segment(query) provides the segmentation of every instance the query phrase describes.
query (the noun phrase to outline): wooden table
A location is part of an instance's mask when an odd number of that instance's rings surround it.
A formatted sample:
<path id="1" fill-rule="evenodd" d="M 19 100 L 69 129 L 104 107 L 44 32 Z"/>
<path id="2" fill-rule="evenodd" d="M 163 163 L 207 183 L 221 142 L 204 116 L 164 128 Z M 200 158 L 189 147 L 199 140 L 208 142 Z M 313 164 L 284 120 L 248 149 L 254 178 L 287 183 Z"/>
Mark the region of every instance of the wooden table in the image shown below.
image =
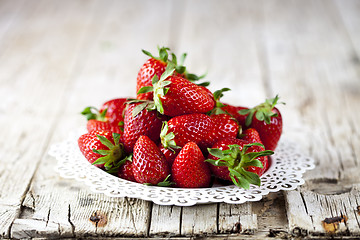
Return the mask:
<path id="1" fill-rule="evenodd" d="M 336 237 L 351 238 L 360 237 L 360 28 L 360 1 L 352 0 L 280 1 L 207 1 L 203 0 L 183 1 L 102 1 L 98 0 L 50 1 L 0 0 L 0 147 L 0 236 L 5 238 L 116 237 L 124 238 L 162 237 L 187 238 L 208 236 L 215 239 L 236 238 L 254 239 L 295 237 L 322 238 Z M 137 72 L 147 57 L 141 53 L 141 48 L 154 52 L 157 46 L 168 46 L 176 53 L 188 52 L 187 66 L 193 73 L 207 73 L 211 91 L 228 86 L 233 90 L 225 94 L 224 101 L 251 107 L 277 94 L 288 104 L 280 106 L 284 119 L 284 135 L 298 144 L 306 154 L 315 159 L 316 169 L 305 173 L 306 183 L 295 190 L 271 193 L 258 202 L 235 205 L 221 203 L 200 205 L 190 207 L 162 206 L 138 199 L 126 198 L 112 198 L 92 192 L 84 183 L 62 178 L 55 172 L 56 159 L 48 155 L 49 146 L 65 139 L 69 132 L 85 124 L 85 120 L 79 113 L 86 105 L 99 106 L 110 98 L 134 96 Z M 107 222 L 102 224 L 90 221 L 90 217 L 99 212 L 103 212 Z"/>

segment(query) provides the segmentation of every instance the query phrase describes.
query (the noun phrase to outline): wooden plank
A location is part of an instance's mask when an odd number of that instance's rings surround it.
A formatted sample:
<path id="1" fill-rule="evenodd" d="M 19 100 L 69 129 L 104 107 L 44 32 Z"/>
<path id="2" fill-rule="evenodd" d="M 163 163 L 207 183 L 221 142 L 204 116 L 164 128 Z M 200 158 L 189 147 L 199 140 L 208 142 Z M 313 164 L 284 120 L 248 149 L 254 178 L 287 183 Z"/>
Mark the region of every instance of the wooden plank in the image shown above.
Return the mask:
<path id="1" fill-rule="evenodd" d="M 66 75 L 71 69 L 70 65 L 61 65 L 57 67 L 58 73 L 46 63 L 58 60 L 57 56 L 51 54 L 55 43 L 53 37 L 57 40 L 58 27 L 50 30 L 45 27 L 49 23 L 39 17 L 43 13 L 42 2 L 34 3 L 24 3 L 5 34 L 0 40 L 3 48 L 0 57 L 0 63 L 2 67 L 0 78 L 2 101 L 0 118 L 2 135 L 11 136 L 11 141 L 2 138 L 0 142 L 3 148 L 1 155 L 2 163 L 0 169 L 0 181 L 1 211 L 6 213 L 8 218 L 2 222 L 0 232 L 2 236 L 9 237 L 10 227 L 15 218 L 20 212 L 20 206 L 38 164 L 47 147 L 49 134 L 52 124 L 56 117 L 51 110 L 62 105 L 58 100 L 65 90 L 67 81 L 62 82 L 58 72 Z M 70 45 L 58 46 L 58 50 L 63 52 L 69 60 L 78 40 L 81 34 L 72 33 L 73 38 Z M 47 18 L 52 17 L 54 25 L 67 24 L 67 19 L 48 11 L 43 17 Z M 58 6 L 54 5 L 51 7 L 59 10 Z M 42 54 L 47 50 L 49 55 Z"/>
<path id="2" fill-rule="evenodd" d="M 180 232 L 181 228 L 180 222 L 182 211 L 182 207 L 174 206 L 163 206 L 154 204 L 152 208 L 151 223 L 150 228 L 149 235 L 158 237 L 160 236 L 169 237 L 180 236 Z"/>
<path id="3" fill-rule="evenodd" d="M 199 236 L 213 235 L 218 232 L 217 219 L 217 214 L 218 208 L 217 204 L 204 204 L 202 205 L 197 205 L 189 207 L 183 207 L 182 211 L 181 226 L 181 235 L 188 236 Z"/>
<path id="4" fill-rule="evenodd" d="M 360 87 L 357 72 L 353 65 L 349 63 L 349 55 L 355 54 L 353 46 L 347 35 L 343 25 L 334 5 L 329 1 L 303 2 L 289 1 L 285 3 L 281 1 L 273 1 L 265 3 L 264 12 L 265 29 L 260 29 L 265 35 L 265 47 L 267 60 L 269 64 L 269 78 L 273 91 L 278 90 L 288 104 L 284 109 L 285 132 L 295 140 L 303 147 L 305 152 L 314 157 L 317 162 L 316 174 L 311 172 L 306 175 L 307 179 L 312 179 L 307 185 L 294 192 L 285 192 L 285 196 L 289 223 L 289 232 L 297 236 L 329 234 L 328 230 L 324 229 L 323 222 L 328 219 L 339 217 L 345 212 L 349 213 L 354 207 L 350 195 L 359 195 L 358 189 L 354 189 L 351 194 L 349 192 L 360 180 L 358 174 L 358 160 L 351 143 L 352 137 L 347 134 L 358 128 L 358 122 L 353 121 L 351 110 L 355 103 L 360 100 L 360 95 L 352 91 Z M 347 221 L 339 222 L 339 229 L 334 233 L 342 235 L 352 234 L 358 235 L 357 216 L 350 213 L 347 217 Z M 288 89 L 296 89 L 296 94 Z M 351 95 L 349 102 L 347 95 Z M 321 8 L 322 14 L 317 10 Z M 345 223 L 350 221 L 349 226 Z"/>
<path id="5" fill-rule="evenodd" d="M 67 86 L 67 92 L 59 98 L 63 105 L 53 110 L 59 119 L 53 123 L 53 131 L 50 144 L 64 140 L 70 131 L 85 125 L 85 119 L 78 114 L 83 108 L 89 105 L 99 106 L 104 102 L 114 97 L 127 97 L 135 94 L 136 75 L 139 68 L 147 58 L 141 52 L 142 46 L 154 48 L 166 38 L 151 38 L 151 36 L 167 36 L 169 27 L 157 28 L 160 23 L 164 27 L 163 18 L 170 17 L 170 11 L 171 3 L 158 2 L 156 6 L 151 4 L 140 1 L 125 4 L 121 1 L 94 1 L 84 13 L 88 18 L 84 21 L 73 21 L 78 11 L 82 11 L 81 8 L 75 8 L 69 15 L 70 26 L 75 26 L 74 30 L 85 29 L 81 44 L 75 51 L 76 56 L 73 60 L 72 72 L 66 77 L 73 82 Z M 57 177 L 57 173 L 48 169 L 56 164 L 56 160 L 48 156 L 44 155 L 29 190 L 28 195 L 31 193 L 37 203 L 33 210 L 24 212 L 15 222 L 11 230 L 12 236 L 23 236 L 22 228 L 27 229 L 27 237 L 80 237 L 104 235 L 109 236 L 116 236 L 139 237 L 148 235 L 151 217 L 151 203 L 146 201 L 124 198 L 113 198 L 100 194 L 94 194 L 82 183 L 78 183 L 74 180 L 67 180 Z M 152 15 L 153 20 L 144 25 L 142 15 L 130 13 L 145 13 L 156 8 L 167 15 Z M 99 221 L 96 225 L 88 219 L 95 214 L 106 217 L 106 223 L 103 227 Z M 59 226 L 60 231 L 51 231 L 43 224 L 33 224 L 39 221 L 49 223 L 53 226 Z M 94 94 L 100 88 L 106 90 L 102 93 Z M 80 1 L 73 4 L 81 7 Z M 67 36 L 67 40 L 71 40 L 71 36 Z M 121 24 L 128 21 L 128 25 Z M 48 7 L 53 7 L 50 2 Z"/>

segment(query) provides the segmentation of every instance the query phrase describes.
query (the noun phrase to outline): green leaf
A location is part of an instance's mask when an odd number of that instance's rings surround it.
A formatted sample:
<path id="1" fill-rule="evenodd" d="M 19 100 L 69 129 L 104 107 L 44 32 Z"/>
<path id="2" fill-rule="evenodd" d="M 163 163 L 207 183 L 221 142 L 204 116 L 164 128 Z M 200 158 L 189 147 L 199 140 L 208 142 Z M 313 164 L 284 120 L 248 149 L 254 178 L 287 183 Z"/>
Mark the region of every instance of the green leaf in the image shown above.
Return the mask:
<path id="1" fill-rule="evenodd" d="M 171 62 L 175 65 L 177 65 L 177 58 L 175 54 L 173 53 L 171 53 L 172 57 L 172 58 Z"/>
<path id="2" fill-rule="evenodd" d="M 157 186 L 164 187 L 168 187 L 176 183 L 173 182 L 170 182 L 169 180 L 171 175 L 169 174 L 163 181 L 158 183 Z"/>
<path id="3" fill-rule="evenodd" d="M 241 188 L 248 189 L 250 188 L 250 186 L 249 182 L 245 180 L 245 179 L 241 177 L 239 178 L 235 177 L 232 175 L 230 175 L 230 176 L 232 180 L 235 185 Z"/>
<path id="4" fill-rule="evenodd" d="M 252 172 L 246 171 L 246 170 L 242 168 L 241 171 L 241 173 L 246 180 L 251 184 L 253 184 L 259 186 L 261 185 L 261 180 L 259 176 L 258 175 L 258 174 Z"/>
<path id="5" fill-rule="evenodd" d="M 157 75 L 155 74 L 152 79 L 152 84 L 155 85 L 159 80 Z"/>
<path id="6" fill-rule="evenodd" d="M 187 56 L 187 53 L 183 53 L 180 58 L 179 66 L 180 65 L 184 65 L 185 60 Z"/>
<path id="7" fill-rule="evenodd" d="M 245 124 L 248 128 L 251 124 L 255 111 L 254 109 L 251 109 L 249 115 L 246 117 Z"/>
<path id="8" fill-rule="evenodd" d="M 238 113 L 241 115 L 246 115 L 250 113 L 251 109 L 241 109 L 243 110 L 239 110 Z"/>
<path id="9" fill-rule="evenodd" d="M 229 91 L 232 89 L 228 88 L 223 88 L 219 90 L 216 90 L 213 94 L 215 100 L 217 101 L 223 96 L 223 92 Z"/>
<path id="10" fill-rule="evenodd" d="M 162 88 L 171 84 L 171 81 L 163 81 L 159 83 L 159 87 L 161 87 Z"/>
<path id="11" fill-rule="evenodd" d="M 211 83 L 207 81 L 207 82 L 198 83 L 197 85 L 199 86 L 208 87 L 210 84 Z"/>
<path id="12" fill-rule="evenodd" d="M 228 163 L 224 161 L 223 161 L 220 159 L 216 160 L 212 159 L 206 159 L 205 162 L 207 162 L 215 166 L 228 166 Z"/>
<path id="13" fill-rule="evenodd" d="M 149 52 L 143 49 L 142 48 L 142 52 L 146 55 L 152 58 L 157 59 L 156 57 L 155 57 Z"/>
<path id="14" fill-rule="evenodd" d="M 86 120 L 97 119 L 97 116 L 99 112 L 98 109 L 97 109 L 94 107 L 88 106 L 90 107 L 86 107 L 81 113 L 83 115 L 88 119 Z"/>
<path id="15" fill-rule="evenodd" d="M 135 117 L 148 106 L 148 102 L 143 102 L 145 103 L 142 103 L 134 107 L 132 114 L 133 117 Z"/>
<path id="16" fill-rule="evenodd" d="M 117 133 L 112 133 L 112 134 L 114 141 L 115 145 L 119 145 L 121 135 Z"/>
<path id="17" fill-rule="evenodd" d="M 184 66 L 176 66 L 175 70 L 176 70 L 177 73 L 182 74 L 186 71 L 186 67 Z"/>
<path id="18" fill-rule="evenodd" d="M 92 149 L 93 152 L 101 155 L 107 155 L 112 151 L 108 150 L 102 150 Z"/>
<path id="19" fill-rule="evenodd" d="M 112 142 L 105 137 L 101 135 L 96 135 L 102 144 L 109 148 L 110 149 L 112 149 L 114 146 Z"/>
<path id="20" fill-rule="evenodd" d="M 111 157 L 108 155 L 103 157 L 98 158 L 95 162 L 92 163 L 92 165 L 100 164 L 104 164 L 109 161 Z"/>
<path id="21" fill-rule="evenodd" d="M 164 72 L 161 76 L 159 81 L 163 81 L 173 74 L 174 70 L 175 72 L 175 68 L 174 64 L 170 63 L 168 63 L 165 71 Z"/>
<path id="22" fill-rule="evenodd" d="M 145 86 L 141 88 L 140 88 L 138 92 L 136 93 L 139 94 L 144 93 L 153 92 L 153 87 L 151 86 Z"/>
<path id="23" fill-rule="evenodd" d="M 252 166 L 255 167 L 263 168 L 263 165 L 261 161 L 256 159 L 254 159 L 250 161 L 243 164 L 242 165 L 244 168 Z"/>
<path id="24" fill-rule="evenodd" d="M 208 152 L 212 155 L 216 157 L 220 158 L 224 157 L 223 151 L 219 149 L 215 148 L 207 148 Z"/>
<path id="25" fill-rule="evenodd" d="M 163 47 L 159 49 L 159 54 L 160 60 L 164 61 L 162 62 L 167 62 L 168 58 L 168 52 L 169 48 L 167 48 Z"/>

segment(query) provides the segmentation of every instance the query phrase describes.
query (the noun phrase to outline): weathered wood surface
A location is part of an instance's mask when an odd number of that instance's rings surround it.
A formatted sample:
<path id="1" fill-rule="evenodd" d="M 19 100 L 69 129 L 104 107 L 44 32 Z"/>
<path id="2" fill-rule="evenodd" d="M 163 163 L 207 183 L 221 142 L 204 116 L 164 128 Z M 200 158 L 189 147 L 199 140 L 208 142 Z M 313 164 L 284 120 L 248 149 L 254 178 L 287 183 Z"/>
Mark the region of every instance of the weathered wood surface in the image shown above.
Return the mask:
<path id="1" fill-rule="evenodd" d="M 262 239 L 266 237 L 293 237 L 326 238 L 335 236 L 346 238 L 360 237 L 360 67 L 360 2 L 355 0 L 279 1 L 139 1 L 48 1 L 0 0 L 0 133 L 0 236 L 4 238 L 65 237 L 169 237 L 190 238 L 196 236 L 209 236 L 220 239 L 229 238 Z M 316 169 L 305 174 L 306 183 L 295 191 L 272 193 L 259 202 L 238 205 L 212 204 L 189 207 L 161 206 L 141 200 L 126 198 L 113 198 L 91 192 L 83 183 L 60 178 L 54 170 L 56 160 L 47 154 L 50 145 L 65 139 L 68 132 L 85 123 L 78 111 L 89 105 L 98 106 L 110 98 L 122 96 L 134 96 L 137 70 L 146 59 L 139 49 L 154 50 L 157 45 L 167 45 L 177 53 L 188 52 L 187 66 L 194 72 L 206 72 L 212 91 L 225 86 L 233 89 L 224 96 L 225 101 L 251 106 L 278 93 L 288 105 L 281 107 L 284 119 L 284 134 L 293 139 L 316 161 Z M 103 219 L 96 224 L 89 219 L 95 215 Z"/>

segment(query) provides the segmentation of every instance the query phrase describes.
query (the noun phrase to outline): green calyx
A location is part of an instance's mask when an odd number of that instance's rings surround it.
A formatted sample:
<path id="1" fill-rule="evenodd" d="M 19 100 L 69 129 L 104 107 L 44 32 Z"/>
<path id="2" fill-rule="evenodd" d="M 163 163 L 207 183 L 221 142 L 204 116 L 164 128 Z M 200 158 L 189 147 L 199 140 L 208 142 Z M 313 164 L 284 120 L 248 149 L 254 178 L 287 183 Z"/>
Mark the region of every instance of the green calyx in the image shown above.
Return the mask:
<path id="1" fill-rule="evenodd" d="M 209 153 L 219 159 L 215 160 L 211 159 L 207 159 L 206 161 L 216 166 L 224 166 L 228 167 L 230 177 L 235 185 L 241 188 L 249 189 L 251 184 L 259 186 L 261 185 L 261 180 L 259 176 L 255 173 L 245 170 L 251 166 L 263 168 L 262 163 L 257 158 L 264 156 L 268 156 L 273 154 L 275 152 L 268 150 L 257 152 L 247 152 L 248 149 L 253 146 L 260 146 L 264 148 L 263 144 L 257 143 L 245 144 L 242 149 L 238 144 L 228 145 L 229 149 L 225 150 L 221 150 L 216 148 L 208 148 Z"/>
<path id="2" fill-rule="evenodd" d="M 164 95 L 165 96 L 169 89 L 167 86 L 171 84 L 171 81 L 167 81 L 166 79 L 170 76 L 172 75 L 175 70 L 175 65 L 171 63 L 168 63 L 166 69 L 159 79 L 158 78 L 155 74 L 152 80 L 152 85 L 154 86 L 147 86 L 143 87 L 139 90 L 137 94 L 151 92 L 153 92 L 153 99 L 154 101 L 149 104 L 145 106 L 145 103 L 143 106 L 147 107 L 149 111 L 150 110 L 154 110 L 156 109 L 159 113 L 164 114 L 164 111 L 161 99 Z"/>
<path id="3" fill-rule="evenodd" d="M 169 187 L 175 184 L 175 183 L 170 181 L 171 174 L 169 174 L 165 179 L 157 184 L 155 185 L 162 187 Z M 154 185 L 150 183 L 145 183 L 143 185 L 150 186 Z"/>
<path id="4" fill-rule="evenodd" d="M 166 47 L 158 47 L 159 58 L 154 56 L 149 52 L 145 50 L 142 50 L 143 53 L 148 56 L 154 59 L 156 59 L 164 62 L 168 64 L 172 64 L 174 67 L 176 72 L 185 76 L 185 78 L 194 83 L 200 86 L 209 86 L 210 82 L 195 83 L 198 81 L 206 76 L 206 74 L 204 74 L 200 76 L 187 72 L 186 68 L 184 65 L 185 60 L 187 56 L 187 53 L 183 53 L 180 58 L 178 62 L 178 60 L 177 56 L 173 53 L 170 54 L 171 55 L 171 59 L 169 59 L 169 55 L 170 48 Z"/>
<path id="5" fill-rule="evenodd" d="M 280 104 L 286 104 L 282 102 L 278 103 L 279 98 L 277 94 L 275 97 L 271 99 L 267 99 L 264 103 L 258 105 L 253 108 L 240 110 L 238 113 L 242 115 L 247 115 L 245 122 L 246 127 L 250 126 L 254 116 L 260 121 L 264 121 L 268 124 L 270 124 L 272 116 L 273 117 L 277 117 L 277 113 L 273 112 L 275 105 Z"/>
<path id="6" fill-rule="evenodd" d="M 99 111 L 97 108 L 90 106 L 88 107 L 87 107 L 80 113 L 83 115 L 88 119 L 86 120 L 96 119 L 94 120 L 104 121 L 106 120 L 105 117 L 107 110 L 106 108 L 104 111 L 100 112 Z"/>
<path id="7" fill-rule="evenodd" d="M 224 104 L 220 102 L 220 98 L 223 97 L 224 94 L 222 93 L 232 90 L 229 88 L 221 88 L 223 89 L 216 90 L 213 94 L 215 102 L 215 106 L 212 110 L 207 113 L 209 115 L 213 115 L 226 114 L 232 116 L 228 112 L 222 109 L 225 105 Z"/>
<path id="8" fill-rule="evenodd" d="M 91 150 L 95 153 L 102 155 L 103 156 L 99 158 L 94 162 L 92 163 L 93 165 L 98 164 L 104 164 L 105 170 L 110 173 L 116 173 L 119 167 L 127 160 L 128 160 L 128 156 L 125 156 L 125 154 L 124 147 L 122 143 L 120 143 L 120 134 L 116 133 L 112 133 L 112 136 L 115 144 L 113 144 L 110 140 L 105 137 L 100 135 L 96 135 L 101 143 L 107 147 L 108 149 L 101 150 L 93 149 Z"/>
<path id="9" fill-rule="evenodd" d="M 164 148 L 169 149 L 175 152 L 174 148 L 175 149 L 179 149 L 182 147 L 177 146 L 175 140 L 174 142 L 175 134 L 172 132 L 168 133 L 168 123 L 165 121 L 164 120 L 160 134 L 161 143 Z"/>

